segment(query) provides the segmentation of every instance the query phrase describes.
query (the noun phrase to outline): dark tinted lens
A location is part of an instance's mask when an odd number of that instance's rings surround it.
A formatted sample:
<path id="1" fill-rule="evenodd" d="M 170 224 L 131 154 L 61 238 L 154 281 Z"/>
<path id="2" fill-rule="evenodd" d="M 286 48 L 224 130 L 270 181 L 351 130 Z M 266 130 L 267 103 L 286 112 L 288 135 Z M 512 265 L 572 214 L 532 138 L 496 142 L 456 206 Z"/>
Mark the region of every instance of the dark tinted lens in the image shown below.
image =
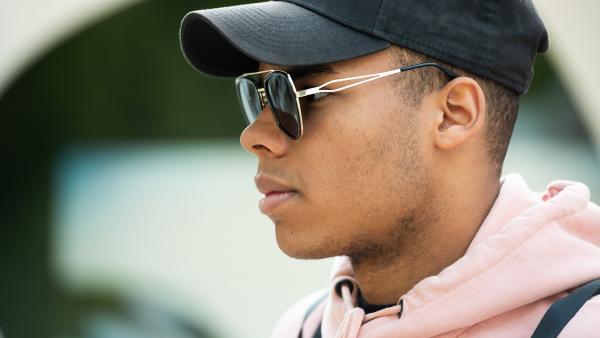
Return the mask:
<path id="1" fill-rule="evenodd" d="M 243 78 L 238 81 L 237 88 L 238 95 L 244 116 L 248 124 L 254 122 L 262 110 L 262 108 L 258 91 L 255 85 L 252 81 L 248 79 Z"/>
<path id="2" fill-rule="evenodd" d="M 267 94 L 276 118 L 282 130 L 291 137 L 295 139 L 298 139 L 300 135 L 300 118 L 294 91 L 286 75 L 279 73 L 273 73 L 268 79 L 265 85 L 267 89 Z"/>

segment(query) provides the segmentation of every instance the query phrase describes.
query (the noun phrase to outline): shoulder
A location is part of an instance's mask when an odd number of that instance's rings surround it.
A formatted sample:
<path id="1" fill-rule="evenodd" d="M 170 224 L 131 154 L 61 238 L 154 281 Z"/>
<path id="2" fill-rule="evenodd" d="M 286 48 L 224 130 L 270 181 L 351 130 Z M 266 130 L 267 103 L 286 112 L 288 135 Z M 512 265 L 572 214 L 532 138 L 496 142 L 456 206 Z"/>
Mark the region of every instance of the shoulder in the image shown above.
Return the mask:
<path id="1" fill-rule="evenodd" d="M 328 292 L 326 289 L 321 289 L 306 296 L 297 302 L 285 311 L 276 324 L 271 336 L 273 338 L 285 337 L 288 338 L 297 336 L 307 313 L 314 305 L 318 305 L 323 302 Z"/>
<path id="2" fill-rule="evenodd" d="M 561 332 L 560 337 L 598 337 L 598 333 L 600 332 L 600 295 L 597 295 L 586 302 L 584 305 L 569 322 Z"/>

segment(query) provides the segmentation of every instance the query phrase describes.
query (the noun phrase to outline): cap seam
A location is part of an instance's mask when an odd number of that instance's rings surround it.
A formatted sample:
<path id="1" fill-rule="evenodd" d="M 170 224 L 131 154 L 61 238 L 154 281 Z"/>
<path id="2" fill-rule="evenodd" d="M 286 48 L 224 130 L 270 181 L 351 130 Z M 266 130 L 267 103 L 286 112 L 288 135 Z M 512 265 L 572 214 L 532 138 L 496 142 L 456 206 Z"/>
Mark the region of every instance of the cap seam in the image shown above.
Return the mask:
<path id="1" fill-rule="evenodd" d="M 238 22 L 244 26 L 250 31 L 252 31 L 252 25 L 257 25 L 258 23 L 254 17 L 251 13 L 246 13 L 249 15 L 241 16 L 236 13 L 232 12 L 226 14 L 231 14 L 231 16 L 236 17 Z M 269 42 L 269 43 L 273 42 L 277 43 L 282 41 L 283 39 L 271 38 L 267 35 L 262 35 L 259 42 Z M 303 41 L 301 42 L 306 42 L 310 41 L 310 37 L 306 35 L 301 35 L 299 39 L 294 41 L 298 42 Z M 229 26 L 227 27 L 235 28 L 235 26 L 228 20 L 221 20 L 220 23 Z M 216 13 L 219 15 L 222 13 Z M 251 37 L 255 39 L 255 37 Z"/>
<path id="2" fill-rule="evenodd" d="M 379 22 L 379 18 L 381 14 L 381 11 L 384 6 L 382 5 L 388 0 L 381 0 L 376 14 L 375 19 L 372 25 L 371 32 L 371 33 L 375 33 L 375 32 L 377 29 L 377 23 Z"/>
<path id="3" fill-rule="evenodd" d="M 244 16 L 237 15 L 237 13 L 226 13 L 236 17 L 238 22 L 243 25 L 248 29 L 251 30 L 253 24 L 258 24 L 255 19 L 252 15 Z M 264 36 L 259 40 L 255 41 L 273 46 L 283 41 L 282 39 L 269 39 Z M 368 38 L 376 40 L 386 41 L 365 32 L 363 32 L 343 25 L 348 29 L 354 30 Z M 300 39 L 294 41 L 299 42 L 308 42 L 312 41 L 312 37 L 308 35 L 302 35 Z M 228 20 L 220 20 L 220 23 L 229 26 L 227 27 L 235 28 L 235 26 Z M 350 45 L 345 48 L 341 51 L 349 51 L 355 48 L 355 46 Z M 252 43 L 252 45 L 258 47 L 262 46 L 259 44 Z M 260 10 L 265 16 L 270 14 Z M 225 35 L 225 33 L 218 29 L 221 35 Z M 200 15 L 200 19 L 204 20 L 204 17 Z M 220 15 L 223 13 L 214 12 L 218 15 Z M 208 19 L 209 23 L 213 20 Z M 218 27 L 218 25 L 214 25 L 214 27 Z M 319 15 L 317 12 L 315 15 Z M 256 40 L 253 36 L 251 37 Z"/>
<path id="4" fill-rule="evenodd" d="M 297 5 L 313 12 L 318 15 L 324 16 L 329 19 L 335 21 L 336 23 L 344 26 L 358 31 L 364 34 L 370 34 L 374 33 L 375 25 L 372 25 L 372 29 L 365 29 L 365 26 L 354 25 L 344 20 L 344 18 L 334 13 L 332 13 L 326 9 L 320 8 L 311 4 L 296 0 L 285 0 L 285 2 L 291 3 Z M 378 17 L 379 11 L 376 17 Z M 377 21 L 375 19 L 374 23 Z M 373 38 L 378 38 L 377 36 Z"/>

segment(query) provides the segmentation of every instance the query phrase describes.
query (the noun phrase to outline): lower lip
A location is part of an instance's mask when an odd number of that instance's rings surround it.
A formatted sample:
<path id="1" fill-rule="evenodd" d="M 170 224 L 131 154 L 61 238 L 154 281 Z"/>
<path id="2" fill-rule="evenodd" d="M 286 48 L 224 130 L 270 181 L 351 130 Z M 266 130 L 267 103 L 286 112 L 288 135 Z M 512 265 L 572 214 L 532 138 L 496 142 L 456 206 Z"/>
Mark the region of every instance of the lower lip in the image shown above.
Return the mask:
<path id="1" fill-rule="evenodd" d="M 259 208 L 263 214 L 269 214 L 278 207 L 283 204 L 291 200 L 299 194 L 295 191 L 291 191 L 289 192 L 280 192 L 272 193 L 266 196 L 259 200 Z"/>

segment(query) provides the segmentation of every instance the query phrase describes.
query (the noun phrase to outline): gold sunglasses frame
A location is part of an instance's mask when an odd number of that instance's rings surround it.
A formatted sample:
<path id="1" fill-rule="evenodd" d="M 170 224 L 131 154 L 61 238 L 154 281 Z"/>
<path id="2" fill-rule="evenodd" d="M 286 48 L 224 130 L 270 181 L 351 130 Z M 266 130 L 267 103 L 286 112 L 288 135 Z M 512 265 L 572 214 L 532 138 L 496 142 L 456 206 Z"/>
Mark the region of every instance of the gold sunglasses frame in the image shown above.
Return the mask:
<path id="1" fill-rule="evenodd" d="M 257 72 L 245 73 L 236 78 L 235 83 L 240 101 L 242 99 L 239 90 L 239 83 L 244 79 L 251 81 L 256 87 L 261 105 L 262 111 L 269 104 L 264 85 L 273 73 L 280 73 L 285 75 L 294 93 L 296 101 L 296 107 L 298 111 L 299 133 L 297 137 L 295 137 L 285 130 L 275 112 L 271 109 L 279 128 L 290 138 L 297 141 L 302 137 L 304 128 L 301 107 L 299 99 L 308 96 L 326 93 L 334 93 L 389 76 L 410 70 L 425 67 L 434 67 L 445 73 L 451 80 L 459 76 L 457 73 L 439 64 L 432 62 L 424 62 L 378 73 L 343 78 L 331 80 L 319 86 L 297 91 L 293 80 L 290 74 L 284 71 L 271 69 Z M 362 80 L 336 89 L 321 89 L 332 84 L 357 80 Z M 262 86 L 259 88 L 257 83 L 252 78 L 264 74 L 268 74 L 263 81 Z M 247 121 L 251 124 L 255 121 Z M 243 103 L 240 102 L 243 110 Z M 244 111 L 245 116 L 249 115 Z"/>

